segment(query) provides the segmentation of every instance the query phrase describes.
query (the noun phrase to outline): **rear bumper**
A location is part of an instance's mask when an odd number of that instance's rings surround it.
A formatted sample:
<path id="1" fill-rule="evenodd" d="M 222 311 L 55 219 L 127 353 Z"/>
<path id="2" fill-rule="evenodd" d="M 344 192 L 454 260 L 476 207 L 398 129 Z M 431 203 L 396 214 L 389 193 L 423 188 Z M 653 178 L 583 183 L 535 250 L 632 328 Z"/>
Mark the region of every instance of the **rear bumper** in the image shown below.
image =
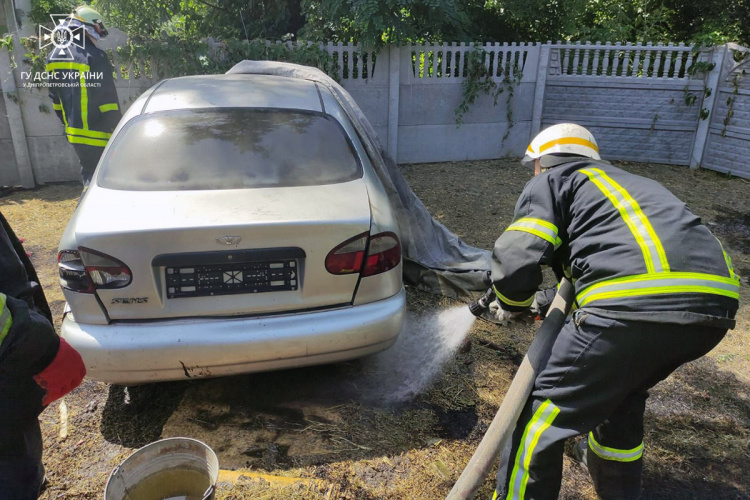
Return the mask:
<path id="1" fill-rule="evenodd" d="M 405 293 L 403 287 L 399 293 L 385 300 L 339 309 L 261 318 L 230 318 L 190 319 L 136 323 L 115 323 L 108 325 L 77 324 L 71 314 L 64 317 L 61 336 L 82 354 L 89 378 L 109 383 L 131 384 L 191 378 L 211 377 L 335 362 L 361 357 L 386 349 L 395 342 L 404 321 Z"/>

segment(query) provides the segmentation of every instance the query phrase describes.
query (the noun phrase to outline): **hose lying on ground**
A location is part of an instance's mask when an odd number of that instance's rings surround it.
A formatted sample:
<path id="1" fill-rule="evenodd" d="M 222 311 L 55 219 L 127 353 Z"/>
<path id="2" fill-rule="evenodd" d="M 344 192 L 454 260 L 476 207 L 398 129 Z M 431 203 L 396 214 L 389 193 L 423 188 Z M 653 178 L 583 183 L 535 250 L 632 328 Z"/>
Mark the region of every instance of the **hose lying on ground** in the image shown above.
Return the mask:
<path id="1" fill-rule="evenodd" d="M 513 431 L 516 423 L 531 392 L 540 366 L 546 362 L 556 337 L 563 325 L 574 298 L 574 289 L 569 280 L 563 279 L 544 321 L 537 332 L 509 388 L 497 413 L 474 454 L 445 500 L 467 500 L 473 498 Z"/>

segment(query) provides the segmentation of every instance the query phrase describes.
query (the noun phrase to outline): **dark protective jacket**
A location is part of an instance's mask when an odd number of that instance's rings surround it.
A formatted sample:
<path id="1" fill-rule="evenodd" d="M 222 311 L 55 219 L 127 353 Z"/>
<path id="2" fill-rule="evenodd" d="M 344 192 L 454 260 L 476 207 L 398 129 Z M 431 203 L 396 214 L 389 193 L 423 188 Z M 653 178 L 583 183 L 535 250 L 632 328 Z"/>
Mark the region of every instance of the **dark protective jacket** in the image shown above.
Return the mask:
<path id="1" fill-rule="evenodd" d="M 68 47 L 73 58 L 72 60 L 53 60 L 56 51 L 51 52 L 45 69 L 49 73 L 54 72 L 55 77 L 49 79 L 50 88 L 49 95 L 53 102 L 53 108 L 65 127 L 65 132 L 70 143 L 101 147 L 105 147 L 112 132 L 122 117 L 113 77 L 113 68 L 105 52 L 95 46 L 93 42 L 87 37 L 83 48 L 72 44 Z"/>
<path id="2" fill-rule="evenodd" d="M 32 377 L 48 366 L 57 355 L 59 339 L 52 325 L 51 315 L 33 267 L 18 240 L 4 218 L 0 213 L 0 459 L 24 456 L 27 445 L 24 430 L 30 426 L 35 425 L 42 406 L 43 391 Z"/>
<path id="3" fill-rule="evenodd" d="M 492 280 L 497 296 L 504 308 L 515 312 L 529 307 L 542 280 L 541 266 L 552 266 L 559 278 L 563 274 L 573 279 L 578 307 L 587 308 L 603 317 L 684 324 L 703 324 L 733 329 L 739 294 L 739 279 L 720 243 L 682 201 L 657 182 L 619 169 L 604 161 L 585 160 L 561 164 L 537 176 L 526 185 L 516 205 L 513 222 L 495 243 L 492 259 Z"/>

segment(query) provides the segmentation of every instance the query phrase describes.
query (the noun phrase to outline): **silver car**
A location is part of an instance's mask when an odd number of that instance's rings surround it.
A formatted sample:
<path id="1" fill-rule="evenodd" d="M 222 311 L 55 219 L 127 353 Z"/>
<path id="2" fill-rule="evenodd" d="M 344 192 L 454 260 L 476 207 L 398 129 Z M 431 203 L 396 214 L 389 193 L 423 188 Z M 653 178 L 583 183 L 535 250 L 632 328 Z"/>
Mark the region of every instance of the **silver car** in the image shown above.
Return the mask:
<path id="1" fill-rule="evenodd" d="M 60 281 L 68 304 L 61 335 L 83 355 L 91 379 L 124 384 L 226 375 L 341 361 L 374 353 L 392 346 L 401 330 L 405 308 L 400 241 L 396 221 L 384 189 L 349 118 L 326 88 L 306 80 L 267 75 L 215 75 L 170 79 L 155 85 L 133 103 L 113 134 L 90 185 L 64 233 L 58 255 Z"/>

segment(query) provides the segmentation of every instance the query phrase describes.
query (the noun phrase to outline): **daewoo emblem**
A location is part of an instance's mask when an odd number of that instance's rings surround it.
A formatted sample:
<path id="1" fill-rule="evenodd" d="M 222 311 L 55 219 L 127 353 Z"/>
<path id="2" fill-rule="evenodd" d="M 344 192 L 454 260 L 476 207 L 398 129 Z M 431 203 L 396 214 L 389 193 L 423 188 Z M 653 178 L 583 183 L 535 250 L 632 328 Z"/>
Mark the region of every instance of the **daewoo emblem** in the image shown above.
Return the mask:
<path id="1" fill-rule="evenodd" d="M 241 236 L 221 236 L 217 238 L 216 237 L 216 242 L 223 245 L 229 246 L 233 245 L 237 245 L 241 240 Z"/>

